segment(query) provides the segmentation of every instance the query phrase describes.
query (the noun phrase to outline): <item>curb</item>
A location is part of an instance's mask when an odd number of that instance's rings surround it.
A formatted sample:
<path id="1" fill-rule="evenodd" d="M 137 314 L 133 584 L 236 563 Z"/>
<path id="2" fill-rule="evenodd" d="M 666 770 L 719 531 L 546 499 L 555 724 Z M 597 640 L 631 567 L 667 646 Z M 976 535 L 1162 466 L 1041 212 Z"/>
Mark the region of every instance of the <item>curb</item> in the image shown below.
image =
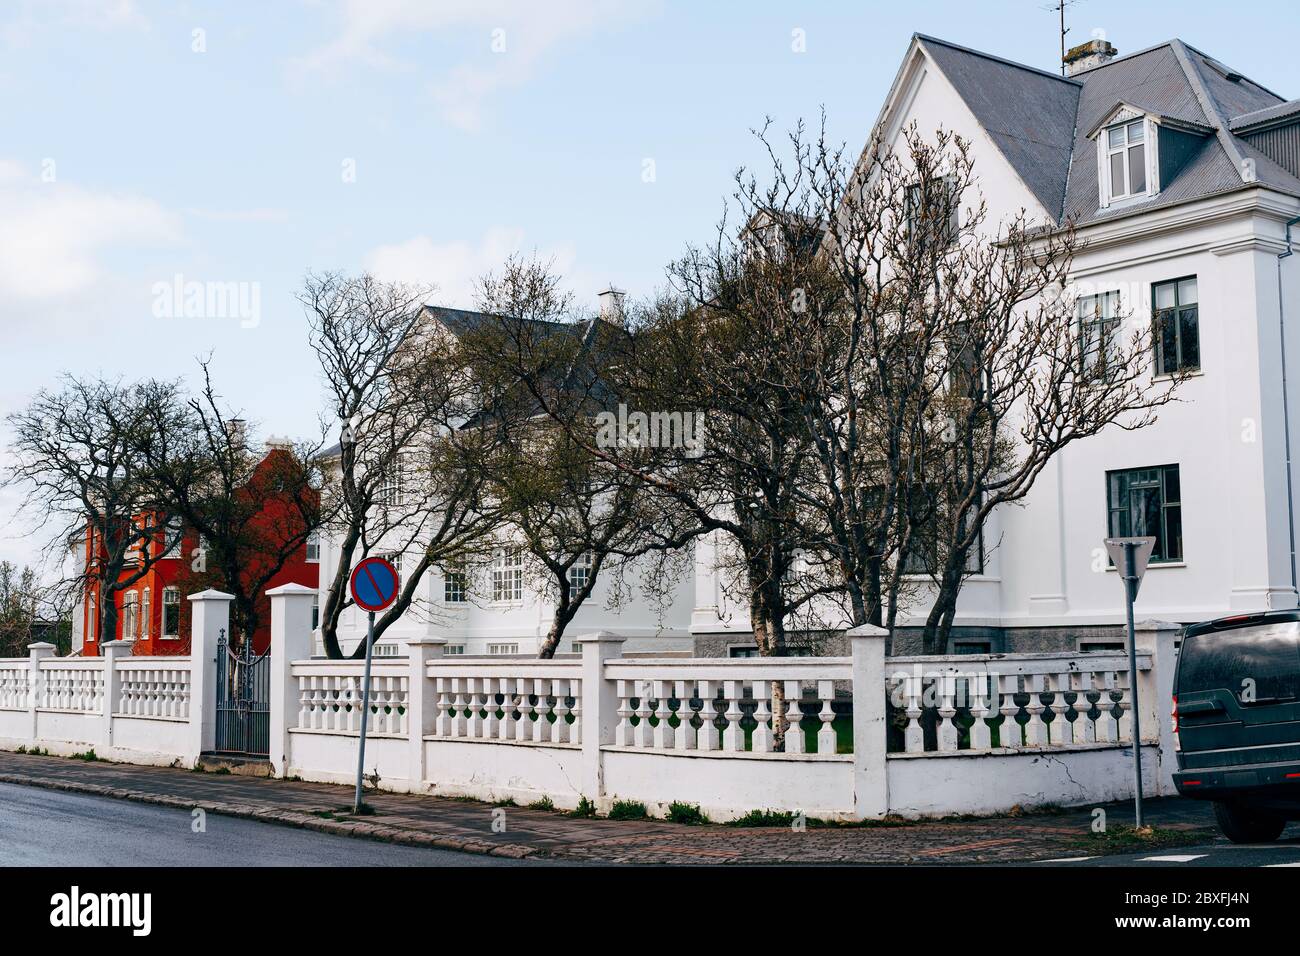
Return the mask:
<path id="1" fill-rule="evenodd" d="M 252 805 L 199 800 L 195 801 L 173 796 L 60 779 L 0 772 L 0 782 L 125 800 L 184 810 L 202 809 L 206 812 L 327 833 L 396 844 L 518 859 L 548 857 L 549 853 L 539 848 L 509 843 L 498 844 L 479 840 L 440 835 L 377 823 L 330 820 L 296 810 L 284 810 Z"/>

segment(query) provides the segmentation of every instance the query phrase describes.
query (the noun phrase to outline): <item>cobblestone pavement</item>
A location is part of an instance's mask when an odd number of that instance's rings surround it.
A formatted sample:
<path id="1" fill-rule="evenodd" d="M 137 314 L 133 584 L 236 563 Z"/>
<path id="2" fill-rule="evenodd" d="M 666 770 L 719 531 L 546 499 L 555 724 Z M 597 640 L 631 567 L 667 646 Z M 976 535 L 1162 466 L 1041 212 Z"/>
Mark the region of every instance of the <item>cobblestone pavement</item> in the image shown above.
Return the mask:
<path id="1" fill-rule="evenodd" d="M 493 805 L 430 796 L 370 792 L 365 799 L 375 810 L 374 816 L 348 817 L 342 813 L 351 801 L 351 788 L 333 785 L 0 752 L 0 781 L 88 793 L 269 821 L 334 833 L 511 857 L 547 856 L 600 863 L 726 864 L 859 863 L 950 865 L 993 863 L 1013 864 L 1099 852 L 1088 848 L 1092 808 L 1009 816 L 846 827 L 811 827 L 799 833 L 787 828 L 742 828 L 717 825 L 686 826 L 659 821 L 576 819 L 557 812 L 504 807 L 506 832 L 493 832 Z M 1173 830 L 1204 831 L 1203 840 L 1214 840 L 1212 815 L 1207 804 L 1173 798 L 1147 801 L 1147 822 Z M 1132 823 L 1130 804 L 1107 805 L 1109 824 Z"/>

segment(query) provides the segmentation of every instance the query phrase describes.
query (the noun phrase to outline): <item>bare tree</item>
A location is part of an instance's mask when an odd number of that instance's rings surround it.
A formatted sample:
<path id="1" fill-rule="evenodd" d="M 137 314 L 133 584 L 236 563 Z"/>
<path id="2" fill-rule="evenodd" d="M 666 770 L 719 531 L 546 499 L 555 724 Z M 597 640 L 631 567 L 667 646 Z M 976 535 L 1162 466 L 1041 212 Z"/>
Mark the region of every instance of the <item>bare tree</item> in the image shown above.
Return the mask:
<path id="1" fill-rule="evenodd" d="M 25 409 L 8 416 L 14 461 L 3 483 L 23 490 L 22 512 L 40 515 L 50 538 L 49 547 L 63 566 L 70 541 L 84 541 L 78 568 L 68 585 L 81 596 L 91 588 L 97 598 L 98 634 L 111 641 L 118 634 L 116 595 L 134 586 L 177 541 L 169 535 L 165 505 L 156 499 L 147 478 L 159 421 L 175 428 L 185 415 L 185 406 L 177 383 L 150 380 L 134 383 L 64 375 L 57 390 L 41 389 Z"/>
<path id="2" fill-rule="evenodd" d="M 299 296 L 311 325 L 311 344 L 319 359 L 340 441 L 329 459 L 324 514 L 338 544 L 339 560 L 328 585 L 320 626 L 327 656 L 343 657 L 337 634 L 341 613 L 352 603 L 348 591 L 349 574 L 357 561 L 373 552 L 419 554 L 413 565 L 405 567 L 397 601 L 376 621 L 375 640 L 413 604 L 426 569 L 460 561 L 496 525 L 496 511 L 482 497 L 497 439 L 493 429 L 465 428 L 491 396 L 467 374 L 456 337 L 429 317 L 422 304 L 432 290 L 379 281 L 369 274 L 353 277 L 332 274 L 309 275 Z M 353 656 L 365 655 L 364 641 Z"/>
<path id="3" fill-rule="evenodd" d="M 507 405 L 516 426 L 502 432 L 502 446 L 488 487 L 502 514 L 501 547 L 522 547 L 539 573 L 542 596 L 553 602 L 550 623 L 538 656 L 553 657 L 567 628 L 604 575 L 611 583 L 611 602 L 624 595 L 625 573 L 636 565 L 647 574 L 639 589 L 650 601 L 670 586 L 683 567 L 669 558 L 699 533 L 697 524 L 672 505 L 672 501 L 634 471 L 618 467 L 591 451 L 588 442 L 595 440 L 608 455 L 618 452 L 618 436 L 606 433 L 603 444 L 591 435 L 598 422 L 616 417 L 609 364 L 622 352 L 627 333 L 616 321 L 573 315 L 572 296 L 562 291 L 551 263 L 511 256 L 499 271 L 480 279 L 478 305 L 488 319 L 463 343 L 476 379 L 493 384 L 495 421 Z M 654 455 L 653 449 L 623 448 L 624 454 Z"/>
<path id="4" fill-rule="evenodd" d="M 249 640 L 269 614 L 268 585 L 301 552 L 309 536 L 321 525 L 321 480 L 318 456 L 322 442 L 285 443 L 261 453 L 250 447 L 248 420 L 223 405 L 213 386 L 210 363 L 203 361 L 203 392 L 187 400 L 185 416 L 163 416 L 154 421 L 153 438 L 146 448 L 146 483 L 150 496 L 183 530 L 197 535 L 198 549 L 179 580 L 191 591 L 213 586 L 233 595 L 232 638 Z"/>

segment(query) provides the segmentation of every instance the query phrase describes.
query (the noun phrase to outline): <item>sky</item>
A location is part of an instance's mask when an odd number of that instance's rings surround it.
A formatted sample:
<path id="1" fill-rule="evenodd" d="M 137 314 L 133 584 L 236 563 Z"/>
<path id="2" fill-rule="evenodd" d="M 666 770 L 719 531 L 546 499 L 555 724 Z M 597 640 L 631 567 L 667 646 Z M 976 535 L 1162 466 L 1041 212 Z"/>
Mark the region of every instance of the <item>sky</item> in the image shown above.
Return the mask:
<path id="1" fill-rule="evenodd" d="M 611 283 L 640 298 L 664 283 L 664 267 L 690 243 L 708 240 L 738 167 L 762 162 L 752 131 L 770 117 L 778 131 L 826 110 L 831 136 L 857 152 L 865 142 L 914 31 L 1050 70 L 1060 69 L 1057 24 L 1048 0 L 868 2 L 676 2 L 669 0 L 237 0 L 165 3 L 142 0 L 0 0 L 0 420 L 63 374 L 195 379 L 199 357 L 210 357 L 217 389 L 260 435 L 308 436 L 316 431 L 323 393 L 296 294 L 307 271 L 338 270 L 437 286 L 431 302 L 471 307 L 474 279 L 515 252 L 549 257 L 584 306 Z M 1084 0 L 1067 9 L 1071 45 L 1102 33 L 1124 54 L 1178 36 L 1287 98 L 1300 96 L 1293 6 L 1259 0 L 1243 18 L 1216 2 L 1120 2 Z M 19 514 L 17 492 L 0 488 L 0 559 L 34 564 L 44 528 L 41 515 Z M 194 282 L 229 299 L 186 303 L 185 286 Z"/>

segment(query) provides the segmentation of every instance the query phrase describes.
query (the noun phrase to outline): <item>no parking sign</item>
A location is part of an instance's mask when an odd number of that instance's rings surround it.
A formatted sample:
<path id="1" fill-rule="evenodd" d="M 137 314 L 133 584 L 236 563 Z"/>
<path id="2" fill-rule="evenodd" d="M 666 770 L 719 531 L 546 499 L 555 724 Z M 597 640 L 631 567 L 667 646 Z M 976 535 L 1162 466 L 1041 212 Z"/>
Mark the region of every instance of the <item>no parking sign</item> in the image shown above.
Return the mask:
<path id="1" fill-rule="evenodd" d="M 369 612 L 369 624 L 367 636 L 357 772 L 354 800 L 354 813 L 360 813 L 362 805 L 362 785 L 367 729 L 370 705 L 371 666 L 374 640 L 374 613 L 384 610 L 395 601 L 400 583 L 398 572 L 392 563 L 381 557 L 370 557 L 361 561 L 353 571 L 350 580 L 350 593 L 356 605 Z"/>
<path id="2" fill-rule="evenodd" d="M 399 575 L 393 564 L 381 557 L 369 557 L 360 562 L 352 573 L 350 583 L 351 594 L 356 604 L 363 609 L 372 613 L 381 611 L 391 605 L 396 598 L 399 584 Z"/>

